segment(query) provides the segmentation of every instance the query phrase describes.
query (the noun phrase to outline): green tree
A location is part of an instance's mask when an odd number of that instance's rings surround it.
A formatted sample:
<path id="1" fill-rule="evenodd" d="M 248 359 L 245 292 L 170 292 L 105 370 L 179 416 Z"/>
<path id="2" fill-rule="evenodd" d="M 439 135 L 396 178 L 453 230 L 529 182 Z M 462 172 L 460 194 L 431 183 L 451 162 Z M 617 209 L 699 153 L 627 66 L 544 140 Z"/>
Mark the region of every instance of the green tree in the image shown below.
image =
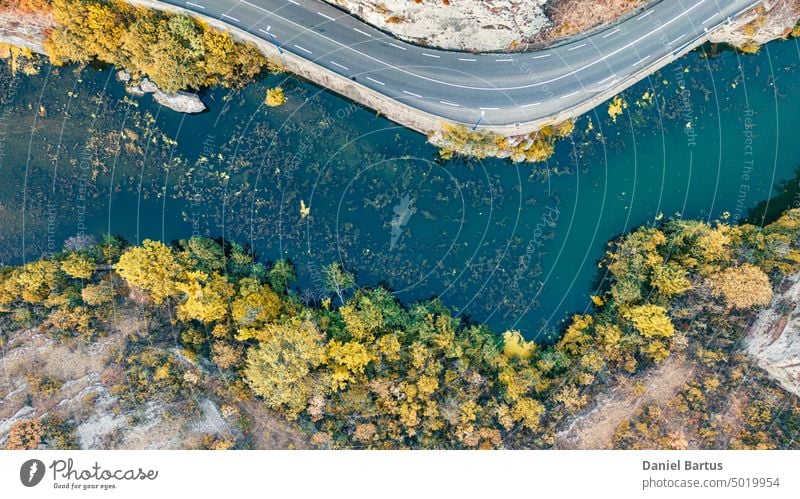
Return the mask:
<path id="1" fill-rule="evenodd" d="M 345 304 L 344 293 L 349 289 L 354 288 L 356 284 L 354 274 L 348 271 L 338 262 L 335 262 L 323 267 L 323 288 L 325 291 L 335 293 L 338 297 L 341 303 Z"/>
<path id="2" fill-rule="evenodd" d="M 288 260 L 284 259 L 280 259 L 275 261 L 268 273 L 267 278 L 270 285 L 274 290 L 280 293 L 285 293 L 287 290 L 289 285 L 297 280 L 294 265 Z"/>

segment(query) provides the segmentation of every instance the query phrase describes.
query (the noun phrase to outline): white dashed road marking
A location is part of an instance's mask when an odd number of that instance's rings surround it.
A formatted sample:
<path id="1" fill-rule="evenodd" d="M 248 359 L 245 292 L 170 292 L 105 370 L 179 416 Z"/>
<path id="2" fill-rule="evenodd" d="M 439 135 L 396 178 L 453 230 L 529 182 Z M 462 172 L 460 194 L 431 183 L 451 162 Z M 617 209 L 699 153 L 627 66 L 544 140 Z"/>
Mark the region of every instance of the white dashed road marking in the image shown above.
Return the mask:
<path id="1" fill-rule="evenodd" d="M 373 82 L 383 86 L 386 84 L 378 80 L 374 79 L 370 77 L 367 77 L 367 79 Z"/>
<path id="2" fill-rule="evenodd" d="M 603 83 L 607 82 L 612 79 L 615 78 L 616 78 L 616 74 L 614 74 L 599 82 L 598 81 L 598 85 L 602 85 Z"/>
<path id="3" fill-rule="evenodd" d="M 687 35 L 683 34 L 673 40 L 669 42 L 668 41 L 668 45 L 672 45 L 686 36 Z"/>
<path id="4" fill-rule="evenodd" d="M 294 47 L 309 54 L 311 54 L 313 53 L 309 50 L 301 46 L 295 44 Z"/>

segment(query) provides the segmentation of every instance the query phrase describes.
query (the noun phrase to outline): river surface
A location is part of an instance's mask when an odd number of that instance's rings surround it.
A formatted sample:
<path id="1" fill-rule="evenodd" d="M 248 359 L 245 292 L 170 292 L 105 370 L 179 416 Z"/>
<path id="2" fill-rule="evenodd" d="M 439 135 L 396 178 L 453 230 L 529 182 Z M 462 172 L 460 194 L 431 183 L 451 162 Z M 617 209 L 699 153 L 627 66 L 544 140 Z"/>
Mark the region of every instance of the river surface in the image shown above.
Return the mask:
<path id="1" fill-rule="evenodd" d="M 251 245 L 263 261 L 286 257 L 296 264 L 304 295 L 311 300 L 320 296 L 320 267 L 337 259 L 356 272 L 360 286 L 385 284 L 405 303 L 436 296 L 457 312 L 501 331 L 514 328 L 539 341 L 553 340 L 566 317 L 590 309 L 590 296 L 602 278 L 597 265 L 611 239 L 635 227 L 671 217 L 760 221 L 776 209 L 767 202 L 779 186 L 791 185 L 800 161 L 800 47 L 795 40 L 769 44 L 755 57 L 705 46 L 623 93 L 628 106 L 613 122 L 606 104 L 578 119 L 573 137 L 558 144 L 556 154 L 545 164 L 516 164 L 501 159 L 441 161 L 426 139 L 342 98 L 287 75 L 270 75 L 240 90 L 215 89 L 203 94 L 210 111 L 196 116 L 184 116 L 156 105 L 150 96 L 129 97 L 110 69 L 41 66 L 38 75 L 13 74 L 4 62 L 0 68 L 0 261 L 10 265 L 58 252 L 71 236 L 116 233 L 135 243 L 147 238 L 167 241 L 199 234 Z M 289 102 L 278 109 L 261 106 L 267 88 L 278 85 L 285 89 Z"/>

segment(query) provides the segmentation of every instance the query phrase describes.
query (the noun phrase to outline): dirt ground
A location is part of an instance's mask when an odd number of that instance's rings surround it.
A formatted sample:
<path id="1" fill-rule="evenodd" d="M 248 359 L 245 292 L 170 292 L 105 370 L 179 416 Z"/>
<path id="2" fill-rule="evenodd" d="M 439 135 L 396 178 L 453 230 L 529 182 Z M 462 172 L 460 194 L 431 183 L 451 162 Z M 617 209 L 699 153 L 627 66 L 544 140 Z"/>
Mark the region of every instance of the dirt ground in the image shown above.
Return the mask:
<path id="1" fill-rule="evenodd" d="M 206 447 L 209 441 L 249 442 L 248 446 L 258 449 L 307 448 L 307 440 L 301 431 L 272 414 L 256 399 L 238 403 L 238 409 L 250 421 L 249 428 L 240 427 L 235 417 L 227 418 L 222 414 L 219 399 L 219 384 L 214 376 L 207 373 L 200 376 L 201 380 L 190 392 L 170 402 L 154 397 L 133 408 L 125 404 L 113 393 L 112 386 L 119 381 L 121 370 L 114 361 L 117 351 L 123 347 L 128 336 L 148 329 L 147 322 L 134 310 L 123 310 L 113 324 L 106 328 L 106 335 L 88 344 L 79 339 L 55 340 L 40 332 L 37 327 L 10 332 L 7 344 L 0 349 L 0 448 L 4 447 L 11 426 L 18 420 L 56 416 L 72 425 L 79 449 L 189 449 Z M 56 379 L 60 385 L 52 394 L 40 395 L 31 385 L 32 381 L 45 377 Z M 196 367 L 189 368 L 192 372 L 205 373 Z M 182 360 L 177 352 L 165 350 Z"/>
<path id="2" fill-rule="evenodd" d="M 612 449 L 612 440 L 619 425 L 636 415 L 640 409 L 649 404 L 667 404 L 692 377 L 692 365 L 683 355 L 675 355 L 659 366 L 649 371 L 643 377 L 631 379 L 611 390 L 607 395 L 601 396 L 595 405 L 577 417 L 563 430 L 557 435 L 555 447 L 562 449 Z M 637 389 L 637 385 L 644 386 L 644 391 Z"/>
<path id="3" fill-rule="evenodd" d="M 545 7 L 545 13 L 553 25 L 541 31 L 539 35 L 530 41 L 534 43 L 546 43 L 571 36 L 612 22 L 620 17 L 645 5 L 652 0 L 550 0 Z"/>

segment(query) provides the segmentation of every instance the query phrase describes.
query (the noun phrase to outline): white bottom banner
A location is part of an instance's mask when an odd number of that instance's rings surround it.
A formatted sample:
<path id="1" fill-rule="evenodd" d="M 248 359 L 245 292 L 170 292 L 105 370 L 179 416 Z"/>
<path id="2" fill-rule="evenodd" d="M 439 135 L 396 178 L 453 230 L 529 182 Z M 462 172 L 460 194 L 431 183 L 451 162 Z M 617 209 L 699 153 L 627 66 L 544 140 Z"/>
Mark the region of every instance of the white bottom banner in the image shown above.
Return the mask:
<path id="1" fill-rule="evenodd" d="M 664 452 L 632 451 L 493 451 L 489 452 L 421 451 L 74 451 L 0 451 L 0 498 L 105 497 L 111 498 L 174 497 L 227 497 L 257 493 L 259 497 L 389 498 L 468 497 L 501 497 L 505 494 L 523 494 L 527 496 L 580 497 L 574 494 L 607 497 L 726 497 L 800 497 L 800 451 L 682 451 Z"/>

